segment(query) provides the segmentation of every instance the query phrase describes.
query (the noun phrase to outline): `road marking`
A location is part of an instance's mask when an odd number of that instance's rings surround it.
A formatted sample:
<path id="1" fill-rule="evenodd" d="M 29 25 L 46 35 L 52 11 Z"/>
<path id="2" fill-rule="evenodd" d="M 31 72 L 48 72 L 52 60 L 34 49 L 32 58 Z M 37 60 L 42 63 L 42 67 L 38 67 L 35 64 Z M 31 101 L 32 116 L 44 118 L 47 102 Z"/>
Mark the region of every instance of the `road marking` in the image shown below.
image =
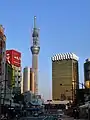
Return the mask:
<path id="1" fill-rule="evenodd" d="M 47 119 L 47 118 L 46 116 L 43 120 Z"/>
<path id="2" fill-rule="evenodd" d="M 19 119 L 32 119 L 43 118 L 41 119 L 45 118 L 43 116 L 35 117 L 33 116 L 31 117 L 27 116 L 29 117 L 24 117 Z"/>

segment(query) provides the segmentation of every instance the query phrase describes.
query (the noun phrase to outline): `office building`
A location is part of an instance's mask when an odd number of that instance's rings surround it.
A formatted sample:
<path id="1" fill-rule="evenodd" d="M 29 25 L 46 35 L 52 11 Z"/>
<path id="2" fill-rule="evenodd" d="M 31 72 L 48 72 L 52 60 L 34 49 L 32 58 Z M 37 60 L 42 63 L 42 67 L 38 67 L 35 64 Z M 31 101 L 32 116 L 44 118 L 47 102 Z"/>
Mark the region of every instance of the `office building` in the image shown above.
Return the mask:
<path id="1" fill-rule="evenodd" d="M 5 78 L 7 81 L 7 85 L 9 89 L 10 87 L 12 83 L 11 84 L 13 77 L 13 69 L 11 64 L 9 64 L 6 60 L 6 73 Z"/>
<path id="2" fill-rule="evenodd" d="M 90 57 L 88 60 L 87 58 L 84 64 L 84 81 L 87 82 L 85 81 L 90 81 Z"/>
<path id="3" fill-rule="evenodd" d="M 79 79 L 78 75 L 79 77 L 78 72 L 78 58 L 75 54 L 71 53 L 67 53 L 63 54 L 57 54 L 52 57 L 52 99 L 55 100 L 71 100 L 73 101 L 75 99 L 77 92 L 76 90 L 79 88 Z"/>
<path id="4" fill-rule="evenodd" d="M 6 59 L 7 63 L 11 65 L 12 67 L 12 74 L 11 72 L 12 76 L 12 80 L 10 81 L 11 85 L 10 83 L 10 88 L 13 88 L 13 92 L 16 93 L 20 93 L 21 91 L 21 53 L 15 50 L 6 50 Z"/>
<path id="5" fill-rule="evenodd" d="M 21 77 L 22 75 L 21 80 L 21 95 L 23 92 L 23 72 L 22 74 Z"/>
<path id="6" fill-rule="evenodd" d="M 23 71 L 23 91 L 24 93 L 28 91 L 30 91 L 30 68 L 29 67 L 25 67 Z"/>
<path id="7" fill-rule="evenodd" d="M 2 104 L 4 104 L 5 92 L 5 91 L 7 88 L 6 83 L 7 85 L 6 81 L 7 82 L 5 78 L 5 71 L 6 57 L 6 37 L 4 33 L 4 28 L 1 24 L 0 27 L 0 104 L 4 103 Z M 2 98 L 4 99 L 1 99 Z"/>
<path id="8" fill-rule="evenodd" d="M 32 91 L 33 94 L 34 92 L 34 88 L 35 90 L 34 85 L 34 71 L 33 73 L 32 68 L 26 67 L 25 67 L 23 71 L 23 91 L 24 93 L 28 91 Z"/>
<path id="9" fill-rule="evenodd" d="M 84 78 L 85 88 L 90 89 L 90 58 L 86 59 L 86 60 L 84 64 Z"/>
<path id="10" fill-rule="evenodd" d="M 33 42 L 31 47 L 32 57 L 32 68 L 35 76 L 34 79 L 35 80 L 34 83 L 35 93 L 37 96 L 38 92 L 38 55 L 40 50 L 39 41 L 39 35 L 38 30 L 36 26 L 36 17 L 34 17 L 34 26 L 32 35 L 33 39 Z"/>
<path id="11" fill-rule="evenodd" d="M 6 56 L 5 52 L 6 54 L 6 37 L 4 33 L 4 29 L 2 25 L 0 25 L 0 85 L 1 83 L 3 88 L 5 85 L 5 67 L 6 59 L 5 54 Z"/>

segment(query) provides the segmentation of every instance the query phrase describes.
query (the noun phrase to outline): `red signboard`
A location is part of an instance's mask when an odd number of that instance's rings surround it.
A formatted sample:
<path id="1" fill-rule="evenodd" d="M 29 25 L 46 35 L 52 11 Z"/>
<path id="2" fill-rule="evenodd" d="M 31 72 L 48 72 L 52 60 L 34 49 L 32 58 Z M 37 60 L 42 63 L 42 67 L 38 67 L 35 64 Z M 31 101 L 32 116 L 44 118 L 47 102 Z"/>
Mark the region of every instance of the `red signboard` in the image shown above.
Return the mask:
<path id="1" fill-rule="evenodd" d="M 10 65 L 12 62 L 12 51 L 11 50 L 7 50 L 6 53 L 6 60 Z"/>
<path id="2" fill-rule="evenodd" d="M 17 67 L 21 67 L 21 53 L 15 50 L 7 50 L 6 53 L 6 59 L 8 63 Z"/>

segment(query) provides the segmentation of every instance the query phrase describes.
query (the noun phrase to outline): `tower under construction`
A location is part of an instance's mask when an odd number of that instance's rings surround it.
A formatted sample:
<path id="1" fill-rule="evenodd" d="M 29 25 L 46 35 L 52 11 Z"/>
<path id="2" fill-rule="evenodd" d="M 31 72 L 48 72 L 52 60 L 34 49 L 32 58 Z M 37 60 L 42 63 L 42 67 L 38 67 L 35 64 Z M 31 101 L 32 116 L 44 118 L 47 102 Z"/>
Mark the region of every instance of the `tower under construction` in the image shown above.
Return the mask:
<path id="1" fill-rule="evenodd" d="M 39 30 L 36 26 L 36 16 L 34 16 L 34 26 L 32 35 L 33 41 L 31 48 L 32 56 L 32 69 L 34 73 L 35 77 L 34 78 L 34 83 L 35 89 L 34 87 L 35 91 L 34 89 L 36 96 L 38 93 L 38 55 L 40 50 L 39 41 Z"/>

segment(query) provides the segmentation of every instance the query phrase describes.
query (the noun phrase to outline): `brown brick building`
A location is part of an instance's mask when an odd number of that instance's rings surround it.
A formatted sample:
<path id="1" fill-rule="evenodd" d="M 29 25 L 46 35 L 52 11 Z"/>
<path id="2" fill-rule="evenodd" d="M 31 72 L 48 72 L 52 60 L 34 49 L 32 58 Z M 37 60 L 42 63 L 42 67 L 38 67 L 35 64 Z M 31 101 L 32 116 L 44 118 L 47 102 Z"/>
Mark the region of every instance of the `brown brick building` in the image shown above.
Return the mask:
<path id="1" fill-rule="evenodd" d="M 55 100 L 73 100 L 75 99 L 76 91 L 79 87 L 79 86 L 78 82 L 79 84 L 78 71 L 78 58 L 75 54 L 71 53 L 68 53 L 64 54 L 58 54 L 52 57 L 52 99 Z"/>

